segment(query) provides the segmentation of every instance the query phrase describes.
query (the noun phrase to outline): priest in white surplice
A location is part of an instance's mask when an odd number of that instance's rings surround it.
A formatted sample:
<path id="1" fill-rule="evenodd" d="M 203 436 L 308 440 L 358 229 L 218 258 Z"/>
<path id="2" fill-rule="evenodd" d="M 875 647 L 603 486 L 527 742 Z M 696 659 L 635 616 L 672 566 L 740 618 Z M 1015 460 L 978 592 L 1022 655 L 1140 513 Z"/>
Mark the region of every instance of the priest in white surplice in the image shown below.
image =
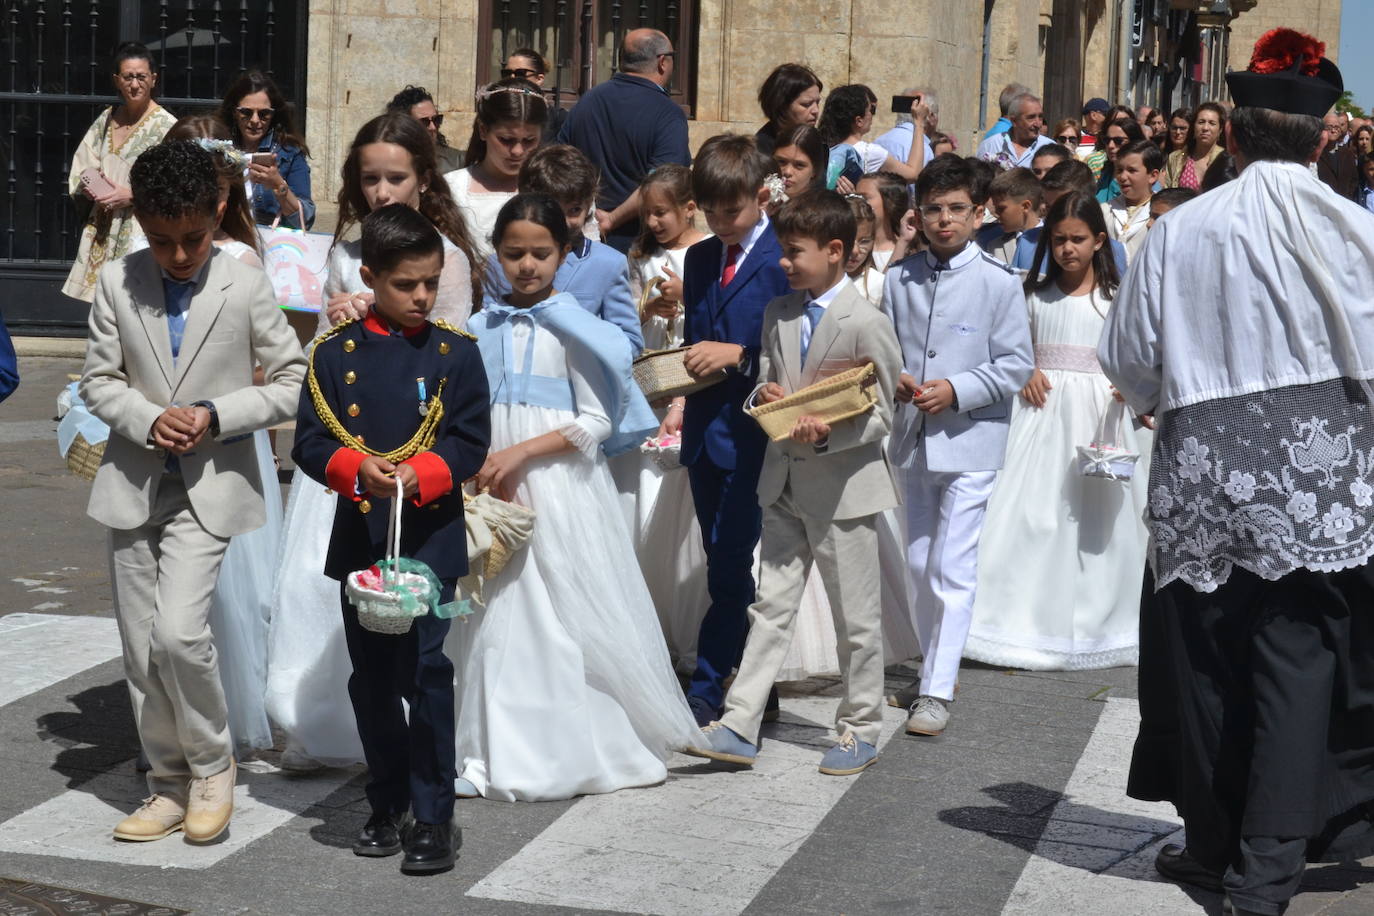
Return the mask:
<path id="1" fill-rule="evenodd" d="M 1142 720 L 1127 791 L 1136 798 L 1172 801 L 1186 824 L 1187 847 L 1165 846 L 1155 863 L 1172 880 L 1226 894 L 1235 913 L 1281 914 L 1298 887 L 1305 862 L 1362 856 L 1374 848 L 1374 566 L 1374 388 L 1374 217 L 1321 184 L 1308 167 L 1324 144 L 1321 118 L 1342 92 L 1341 76 L 1315 39 L 1283 28 L 1261 37 L 1248 71 L 1227 75 L 1237 107 L 1227 128 L 1227 148 L 1242 170 L 1238 179 L 1177 208 L 1155 222 L 1108 315 L 1099 353 L 1102 367 L 1135 410 L 1158 418 L 1147 519 L 1152 539 L 1141 612 L 1140 693 Z"/>

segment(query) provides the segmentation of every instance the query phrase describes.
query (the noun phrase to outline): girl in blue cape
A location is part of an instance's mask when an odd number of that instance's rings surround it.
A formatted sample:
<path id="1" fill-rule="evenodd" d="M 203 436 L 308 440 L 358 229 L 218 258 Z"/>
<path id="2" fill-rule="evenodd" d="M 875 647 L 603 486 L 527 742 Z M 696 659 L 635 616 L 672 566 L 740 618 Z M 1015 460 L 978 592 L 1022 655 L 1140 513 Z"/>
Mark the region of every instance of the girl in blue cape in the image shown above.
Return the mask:
<path id="1" fill-rule="evenodd" d="M 583 310 L 571 296 L 552 289 L 553 278 L 569 247 L 567 223 L 557 203 L 543 195 L 521 194 L 505 204 L 498 217 L 491 241 L 513 291 L 501 300 L 489 298 L 467 326 L 478 338 L 493 400 L 491 452 L 477 478 L 478 486 L 536 511 L 533 538 L 486 588 L 486 607 L 456 631 L 462 681 L 458 718 L 459 795 L 514 800 L 552 800 L 662 782 L 670 753 L 691 743 L 697 730 L 674 675 L 649 592 L 642 578 L 605 458 L 638 445 L 658 423 L 632 379 L 622 331 Z"/>

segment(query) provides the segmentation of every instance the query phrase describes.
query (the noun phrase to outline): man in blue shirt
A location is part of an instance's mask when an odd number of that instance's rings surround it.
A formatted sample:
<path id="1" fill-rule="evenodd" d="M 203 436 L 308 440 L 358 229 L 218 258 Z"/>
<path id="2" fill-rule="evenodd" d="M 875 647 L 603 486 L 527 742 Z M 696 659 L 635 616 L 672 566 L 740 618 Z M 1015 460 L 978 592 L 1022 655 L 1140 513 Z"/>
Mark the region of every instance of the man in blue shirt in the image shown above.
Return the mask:
<path id="1" fill-rule="evenodd" d="M 1012 122 L 1008 113 L 1013 99 L 1024 94 L 1030 94 L 1031 90 L 1022 84 L 1010 83 L 1004 87 L 999 95 L 999 108 L 1000 116 L 998 120 L 984 135 L 984 143 L 990 138 L 1008 132 L 1011 128 Z"/>
<path id="2" fill-rule="evenodd" d="M 1040 99 L 1029 93 L 1024 93 L 1012 99 L 1006 111 L 1006 116 L 1010 119 L 1011 127 L 1007 132 L 987 137 L 978 147 L 977 158 L 992 162 L 1003 169 L 1023 167 L 1028 169 L 1037 149 L 1054 141 L 1040 132 L 1043 122 L 1043 110 Z"/>
<path id="3" fill-rule="evenodd" d="M 620 50 L 620 73 L 586 93 L 570 113 L 556 140 L 577 147 L 601 170 L 596 218 L 607 243 L 626 252 L 639 231 L 639 185 L 648 172 L 662 163 L 690 164 L 686 115 L 665 91 L 673 72 L 674 51 L 668 37 L 655 29 L 635 29 L 626 34 Z"/>
<path id="4" fill-rule="evenodd" d="M 877 137 L 875 142 L 900 162 L 906 162 L 917 131 L 910 114 L 897 114 L 897 124 L 890 130 Z M 929 112 L 925 120 L 921 134 L 925 149 L 924 163 L 928 164 L 935 158 L 928 134 L 938 129 L 938 117 L 939 107 L 938 100 L 933 92 L 913 88 L 903 90 L 902 94 L 909 97 L 920 94 Z"/>

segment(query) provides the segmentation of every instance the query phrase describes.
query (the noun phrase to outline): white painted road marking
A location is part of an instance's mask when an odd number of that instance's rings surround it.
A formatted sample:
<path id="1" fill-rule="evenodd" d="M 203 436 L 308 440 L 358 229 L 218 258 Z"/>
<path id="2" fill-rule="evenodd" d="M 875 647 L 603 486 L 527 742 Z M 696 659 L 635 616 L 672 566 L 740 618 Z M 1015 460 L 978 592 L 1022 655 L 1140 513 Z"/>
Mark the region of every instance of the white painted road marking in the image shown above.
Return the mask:
<path id="1" fill-rule="evenodd" d="M 61 794 L 0 824 L 0 851 L 24 854 L 189 869 L 206 869 L 260 839 L 329 795 L 356 774 L 354 770 L 326 770 L 312 776 L 284 777 L 279 774 L 262 775 L 240 770 L 235 793 L 235 807 L 230 827 L 221 841 L 203 846 L 187 843 L 178 835 L 150 843 L 119 842 L 110 835 L 115 824 L 138 807 L 148 791 L 144 777 L 127 764 Z"/>
<path id="2" fill-rule="evenodd" d="M 1139 723 L 1139 706 L 1136 700 L 1110 698 L 1035 849 L 1004 907 L 1003 916 L 1059 916 L 1064 913 L 1103 911 L 1104 900 L 1111 900 L 1112 916 L 1167 916 L 1198 913 L 1200 906 L 1177 885 L 1163 880 L 1153 869 L 1155 855 L 1164 843 L 1183 843 L 1181 822 L 1170 804 L 1137 801 L 1125 795 L 1130 758 Z"/>
<path id="3" fill-rule="evenodd" d="M 16 613 L 0 617 L 0 706 L 6 705 L 90 668 L 122 655 L 116 622 L 109 618 L 23 613 Z"/>
<path id="4" fill-rule="evenodd" d="M 781 711 L 808 721 L 809 727 L 780 725 L 766 733 L 756 766 L 745 771 L 714 770 L 698 758 L 679 756 L 670 761 L 670 768 L 693 767 L 691 776 L 670 774 L 665 786 L 585 797 L 516 854 L 472 887 L 467 896 L 583 908 L 675 916 L 699 916 L 702 912 L 730 916 L 742 912 L 852 786 L 855 778 L 819 775 L 817 768 L 821 754 L 834 742 L 829 729 L 837 701 L 833 698 L 782 698 Z M 880 748 L 905 721 L 904 711 L 885 707 Z"/>

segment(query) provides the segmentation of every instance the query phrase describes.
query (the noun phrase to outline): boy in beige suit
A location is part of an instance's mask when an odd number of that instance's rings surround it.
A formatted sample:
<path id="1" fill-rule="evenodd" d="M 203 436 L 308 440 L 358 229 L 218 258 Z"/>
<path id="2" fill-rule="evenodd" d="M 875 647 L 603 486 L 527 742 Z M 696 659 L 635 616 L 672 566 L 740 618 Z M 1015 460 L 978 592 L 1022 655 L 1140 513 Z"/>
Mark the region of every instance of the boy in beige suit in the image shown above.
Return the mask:
<path id="1" fill-rule="evenodd" d="M 762 565 L 756 602 L 749 608 L 750 630 L 738 674 L 727 695 L 722 719 L 702 729 L 708 745 L 688 753 L 750 766 L 758 751 L 758 735 L 767 696 L 788 650 L 803 589 L 813 561 L 818 566 L 833 613 L 844 692 L 835 719 L 840 741 L 820 761 L 821 774 L 856 775 L 876 760 L 883 698 L 883 666 L 876 515 L 898 504 L 897 492 L 881 443 L 888 431 L 901 354 L 892 326 L 850 283 L 843 270 L 857 231 L 851 209 L 837 193 L 816 190 L 785 204 L 775 218 L 783 269 L 794 292 L 771 301 L 764 316 L 758 385 L 750 400 L 767 404 L 834 374 L 869 362 L 875 366 L 880 392 L 875 408 L 831 426 L 810 415 L 798 419 L 789 440 L 769 443 L 758 488 L 763 514 Z"/>
<path id="2" fill-rule="evenodd" d="M 306 363 L 296 339 L 280 313 L 264 272 L 216 252 L 212 241 L 224 208 L 212 155 L 193 143 L 178 140 L 143 152 L 130 171 L 133 207 L 150 247 L 106 266 L 100 273 L 90 317 L 88 349 L 80 391 L 91 412 L 112 428 L 107 448 L 92 489 L 88 514 L 111 529 L 111 578 L 127 676 L 140 740 L 150 764 L 148 801 L 114 829 L 116 838 L 133 841 L 155 840 L 181 829 L 189 841 L 208 842 L 223 832 L 230 820 L 235 773 L 225 705 L 207 613 L 228 538 L 258 528 L 265 520 L 264 491 L 279 499 L 275 482 L 259 480 L 251 432 L 293 416 Z M 254 364 L 263 366 L 266 384 L 253 386 Z"/>

